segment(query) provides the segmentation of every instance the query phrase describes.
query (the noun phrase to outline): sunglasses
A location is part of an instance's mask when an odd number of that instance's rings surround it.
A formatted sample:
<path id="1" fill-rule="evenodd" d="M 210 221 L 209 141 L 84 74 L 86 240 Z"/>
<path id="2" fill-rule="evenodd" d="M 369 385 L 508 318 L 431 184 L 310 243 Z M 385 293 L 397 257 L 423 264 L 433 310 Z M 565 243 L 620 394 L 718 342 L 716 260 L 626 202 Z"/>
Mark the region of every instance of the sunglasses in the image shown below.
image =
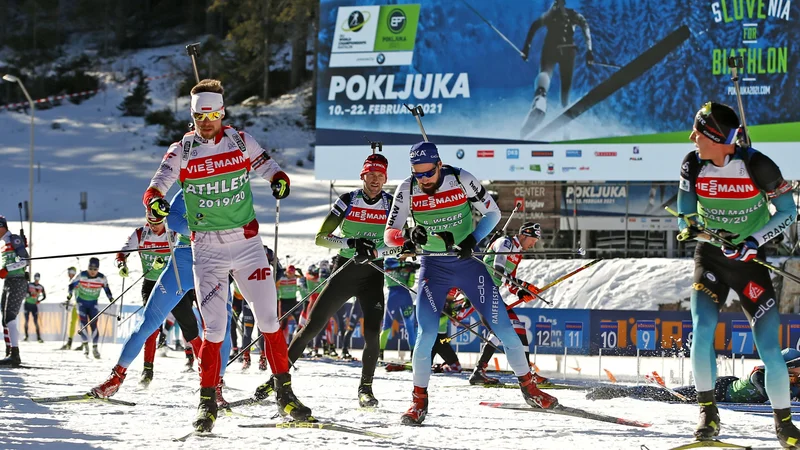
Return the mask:
<path id="1" fill-rule="evenodd" d="M 199 113 L 193 112 L 192 116 L 195 121 L 200 122 L 204 120 L 214 121 L 219 120 L 223 117 L 223 111 L 219 111 Z"/>
<path id="2" fill-rule="evenodd" d="M 430 178 L 435 175 L 437 170 L 438 170 L 438 166 L 434 166 L 434 168 L 428 171 L 424 172 L 412 172 L 412 173 L 416 179 L 429 178 Z"/>
<path id="3" fill-rule="evenodd" d="M 94 267 L 89 267 L 88 270 L 91 271 L 96 271 L 100 268 Z"/>

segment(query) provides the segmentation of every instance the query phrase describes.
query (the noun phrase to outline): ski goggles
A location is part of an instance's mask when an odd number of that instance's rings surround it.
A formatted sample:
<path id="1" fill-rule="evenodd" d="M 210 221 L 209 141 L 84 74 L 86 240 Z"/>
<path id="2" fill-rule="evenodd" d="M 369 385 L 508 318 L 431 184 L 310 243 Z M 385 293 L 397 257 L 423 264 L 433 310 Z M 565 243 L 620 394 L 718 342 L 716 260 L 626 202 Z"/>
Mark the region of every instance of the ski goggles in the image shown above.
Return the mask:
<path id="1" fill-rule="evenodd" d="M 192 115 L 193 119 L 197 122 L 200 122 L 205 120 L 212 121 L 221 120 L 225 113 L 221 110 L 218 111 L 208 112 L 193 112 Z"/>
<path id="2" fill-rule="evenodd" d="M 709 101 L 704 104 L 697 113 L 695 117 L 694 127 L 702 134 L 717 143 L 726 144 L 730 144 L 734 142 L 737 134 L 738 128 L 730 129 L 719 124 L 713 116 L 712 111 L 712 102 Z"/>
<path id="3" fill-rule="evenodd" d="M 438 165 L 432 169 L 428 171 L 424 172 L 412 172 L 413 175 L 416 179 L 429 178 L 433 177 L 438 169 Z"/>
<path id="4" fill-rule="evenodd" d="M 541 227 L 539 223 L 535 223 L 531 224 L 526 224 L 521 227 L 519 231 L 519 235 L 537 238 L 537 239 L 541 237 Z"/>

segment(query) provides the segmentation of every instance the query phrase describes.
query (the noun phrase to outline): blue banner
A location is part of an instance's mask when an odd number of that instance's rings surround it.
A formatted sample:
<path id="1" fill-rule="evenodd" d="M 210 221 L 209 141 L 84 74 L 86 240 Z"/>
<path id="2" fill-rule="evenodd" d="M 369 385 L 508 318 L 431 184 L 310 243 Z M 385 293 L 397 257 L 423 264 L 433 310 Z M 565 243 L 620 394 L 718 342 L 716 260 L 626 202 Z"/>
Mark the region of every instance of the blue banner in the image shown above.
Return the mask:
<path id="1" fill-rule="evenodd" d="M 781 153 L 777 161 L 788 180 L 798 178 L 790 155 L 798 136 L 800 113 L 795 96 L 800 62 L 797 53 L 797 11 L 788 0 L 641 0 L 626 2 L 611 0 L 576 0 L 529 2 L 510 0 L 321 0 L 317 51 L 316 176 L 321 179 L 358 179 L 362 161 L 369 150 L 363 138 L 383 141 L 391 180 L 408 175 L 408 147 L 421 139 L 419 126 L 405 105 L 419 106 L 428 138 L 440 146 L 443 161 L 474 170 L 479 178 L 501 180 L 614 180 L 621 174 L 632 180 L 675 180 L 683 157 L 694 147 L 687 140 L 696 111 L 709 99 L 736 106 L 736 98 L 727 57 L 741 56 L 740 85 L 747 110 L 747 125 L 760 151 Z"/>

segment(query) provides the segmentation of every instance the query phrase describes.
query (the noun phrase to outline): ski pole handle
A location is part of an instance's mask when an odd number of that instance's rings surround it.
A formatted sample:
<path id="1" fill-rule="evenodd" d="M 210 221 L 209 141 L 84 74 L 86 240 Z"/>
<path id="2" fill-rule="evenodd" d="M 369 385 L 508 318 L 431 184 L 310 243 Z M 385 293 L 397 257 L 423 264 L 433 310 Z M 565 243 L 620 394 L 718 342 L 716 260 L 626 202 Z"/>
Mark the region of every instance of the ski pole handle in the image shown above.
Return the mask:
<path id="1" fill-rule="evenodd" d="M 191 58 L 193 69 L 197 84 L 200 80 L 196 62 L 196 58 L 199 54 L 199 49 L 200 43 L 194 43 L 186 46 L 186 52 Z"/>

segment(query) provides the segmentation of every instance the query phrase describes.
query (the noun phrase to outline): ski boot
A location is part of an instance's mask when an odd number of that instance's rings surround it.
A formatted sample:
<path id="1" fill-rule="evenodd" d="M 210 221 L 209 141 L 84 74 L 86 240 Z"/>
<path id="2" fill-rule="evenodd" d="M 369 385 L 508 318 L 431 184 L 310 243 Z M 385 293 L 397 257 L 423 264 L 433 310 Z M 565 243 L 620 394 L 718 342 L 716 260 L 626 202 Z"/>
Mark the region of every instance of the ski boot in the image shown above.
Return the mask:
<path id="1" fill-rule="evenodd" d="M 217 415 L 218 409 L 216 399 L 215 387 L 204 387 L 200 389 L 200 401 L 195 419 L 192 424 L 197 432 L 211 432 L 213 428 Z"/>
<path id="2" fill-rule="evenodd" d="M 794 449 L 800 448 L 800 430 L 793 424 L 792 419 L 791 408 L 774 410 L 775 427 L 777 436 L 783 448 Z"/>
<path id="3" fill-rule="evenodd" d="M 89 358 L 89 345 L 88 343 L 84 343 L 82 344 L 83 348 L 84 357 Z"/>
<path id="4" fill-rule="evenodd" d="M 700 406 L 700 412 L 698 424 L 694 434 L 695 438 L 701 441 L 710 440 L 719 435 L 720 429 L 720 418 L 718 409 L 715 402 L 715 394 L 713 390 L 697 392 L 697 400 Z"/>
<path id="5" fill-rule="evenodd" d="M 127 369 L 117 364 L 112 370 L 112 373 L 106 381 L 99 385 L 91 389 L 90 394 L 97 398 L 108 398 L 114 395 L 118 390 L 125 379 Z"/>
<path id="6" fill-rule="evenodd" d="M 488 377 L 485 372 L 487 364 L 480 364 L 475 367 L 471 376 L 469 380 L 470 385 L 496 385 L 500 383 L 499 379 Z"/>
<path id="7" fill-rule="evenodd" d="M 39 336 L 37 339 L 37 342 L 40 343 L 44 343 L 43 339 Z"/>
<path id="8" fill-rule="evenodd" d="M 551 382 L 548 378 L 541 376 L 535 372 L 533 372 L 532 375 L 534 381 L 537 385 L 540 384 L 546 384 Z"/>
<path id="9" fill-rule="evenodd" d="M 415 386 L 412 395 L 412 405 L 407 412 L 402 415 L 401 422 L 404 425 L 418 426 L 423 422 L 427 414 L 428 400 L 427 388 Z"/>
<path id="10" fill-rule="evenodd" d="M 366 407 L 376 407 L 379 405 L 379 401 L 375 397 L 372 390 L 372 383 L 362 382 L 358 389 L 358 394 L 359 406 L 363 408 Z"/>
<path id="11" fill-rule="evenodd" d="M 144 368 L 141 374 L 140 382 L 139 383 L 141 387 L 147 388 L 151 382 L 153 378 L 153 363 L 144 363 Z"/>
<path id="12" fill-rule="evenodd" d="M 74 351 L 84 351 L 84 349 L 86 354 L 88 351 L 88 343 L 81 343 L 79 346 L 74 349 Z"/>
<path id="13" fill-rule="evenodd" d="M 238 347 L 234 347 L 233 346 L 231 355 L 229 357 L 229 362 L 234 360 L 235 359 L 234 357 L 239 353 L 240 349 Z"/>
<path id="14" fill-rule="evenodd" d="M 11 348 L 8 346 L 6 346 L 5 349 L 5 357 L 9 357 L 11 353 Z"/>
<path id="15" fill-rule="evenodd" d="M 249 351 L 248 351 L 243 354 L 242 369 L 243 370 L 248 370 L 251 364 L 251 360 Z"/>
<path id="16" fill-rule="evenodd" d="M 165 346 L 166 346 L 167 340 L 167 336 L 162 331 L 159 335 L 156 348 L 159 349 Z"/>
<path id="17" fill-rule="evenodd" d="M 21 360 L 19 354 L 19 347 L 10 347 L 9 354 L 5 359 L 0 360 L 0 367 L 21 367 Z"/>
<path id="18" fill-rule="evenodd" d="M 194 361 L 194 356 L 191 352 L 186 354 L 186 359 L 185 368 L 184 372 L 192 372 L 194 371 L 193 367 Z"/>
<path id="19" fill-rule="evenodd" d="M 385 361 L 385 357 L 384 353 L 385 353 L 384 349 L 381 349 L 379 352 L 379 361 Z"/>
<path id="20" fill-rule="evenodd" d="M 221 377 L 219 383 L 215 389 L 216 398 L 216 402 L 218 409 L 229 409 L 229 403 L 224 399 L 222 394 L 222 390 L 224 386 L 224 382 Z"/>
<path id="21" fill-rule="evenodd" d="M 26 335 L 23 340 L 23 342 L 27 342 L 29 339 L 28 335 Z"/>
<path id="22" fill-rule="evenodd" d="M 521 390 L 526 403 L 532 407 L 544 409 L 552 409 L 558 405 L 558 399 L 542 391 L 537 387 L 535 382 L 531 373 L 530 373 L 518 378 Z"/>
<path id="23" fill-rule="evenodd" d="M 261 371 L 266 371 L 267 369 L 267 359 L 265 355 L 261 355 L 259 359 L 258 369 Z"/>
<path id="24" fill-rule="evenodd" d="M 97 345 L 95 345 L 92 347 L 93 357 L 96 359 L 101 359 L 101 356 L 99 352 Z"/>
<path id="25" fill-rule="evenodd" d="M 72 342 L 72 338 L 68 338 L 67 342 L 58 350 L 70 350 L 71 348 Z"/>
<path id="26" fill-rule="evenodd" d="M 443 373 L 459 373 L 463 370 L 459 362 L 454 362 L 456 363 L 448 364 L 442 364 L 441 369 Z"/>
<path id="27" fill-rule="evenodd" d="M 270 397 L 275 391 L 275 385 L 274 376 L 271 376 L 267 382 L 259 386 L 253 396 L 254 399 L 258 401 L 262 401 Z"/>
<path id="28" fill-rule="evenodd" d="M 352 355 L 349 353 L 348 349 L 344 348 L 343 347 L 340 359 L 345 360 L 352 360 L 354 359 Z"/>
<path id="29" fill-rule="evenodd" d="M 293 420 L 301 422 L 306 422 L 313 419 L 311 416 L 311 410 L 299 401 L 293 392 L 291 385 L 291 375 L 287 372 L 274 375 L 275 390 L 279 413 L 283 416 L 290 416 Z"/>

